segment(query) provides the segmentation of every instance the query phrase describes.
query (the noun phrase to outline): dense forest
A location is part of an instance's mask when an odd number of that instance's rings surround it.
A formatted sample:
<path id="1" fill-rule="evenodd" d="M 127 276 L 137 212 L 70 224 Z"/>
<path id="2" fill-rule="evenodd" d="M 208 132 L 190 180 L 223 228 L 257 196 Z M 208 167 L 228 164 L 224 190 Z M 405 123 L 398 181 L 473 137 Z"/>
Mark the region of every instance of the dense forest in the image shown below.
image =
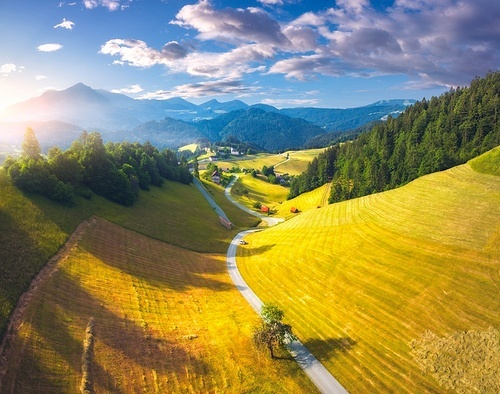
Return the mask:
<path id="1" fill-rule="evenodd" d="M 53 200 L 63 203 L 71 204 L 77 194 L 89 198 L 95 193 L 123 205 L 132 205 L 138 197 L 140 189 L 149 190 L 150 186 L 161 186 L 165 179 L 189 184 L 193 180 L 185 161 L 179 164 L 175 152 L 167 149 L 160 151 L 148 142 L 144 144 L 124 142 L 104 144 L 100 134 L 96 132 L 88 133 L 84 131 L 78 140 L 74 141 L 70 148 L 64 151 L 56 147 L 50 148 L 47 157 L 42 155 L 40 145 L 33 130 L 29 127 L 25 134 L 22 146 L 22 153 L 18 158 L 10 157 L 5 161 L 4 165 L 14 184 L 24 191 L 41 194 Z"/>
<path id="2" fill-rule="evenodd" d="M 312 161 L 305 172 L 292 180 L 289 199 L 331 181 L 332 189 L 329 201 L 336 202 L 398 187 L 426 174 L 451 168 L 500 145 L 500 72 L 490 72 L 483 78 L 477 78 L 472 81 L 469 87 L 452 89 L 443 95 L 415 103 L 396 119 L 389 117 L 386 122 L 376 124 L 368 131 L 361 134 L 353 141 L 339 143 L 327 149 Z"/>

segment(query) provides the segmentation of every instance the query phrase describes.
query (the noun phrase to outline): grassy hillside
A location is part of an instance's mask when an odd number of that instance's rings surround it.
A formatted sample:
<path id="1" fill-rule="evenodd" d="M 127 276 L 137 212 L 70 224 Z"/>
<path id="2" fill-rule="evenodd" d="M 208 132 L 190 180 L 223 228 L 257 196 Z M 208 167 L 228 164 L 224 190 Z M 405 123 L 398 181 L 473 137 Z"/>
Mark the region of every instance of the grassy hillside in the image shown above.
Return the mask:
<path id="1" fill-rule="evenodd" d="M 239 167 L 242 169 L 250 169 L 261 170 L 263 166 L 272 167 L 270 166 L 275 166 L 275 172 L 278 174 L 282 174 L 287 173 L 291 175 L 298 175 L 305 171 L 307 168 L 308 163 L 312 161 L 316 156 L 325 149 L 309 149 L 311 150 L 292 151 L 288 151 L 281 154 L 266 154 L 250 155 L 226 161 L 225 160 L 219 161 L 216 163 L 219 167 L 224 169 L 226 168 Z M 289 160 L 287 161 L 286 159 L 288 154 Z"/>
<path id="2" fill-rule="evenodd" d="M 166 244 L 97 218 L 86 230 L 78 244 L 70 252 L 59 268 L 38 290 L 27 310 L 17 337 L 12 346 L 7 370 L 2 382 L 1 392 L 78 392 L 81 376 L 81 359 L 85 329 L 91 316 L 95 322 L 95 361 L 92 368 L 95 392 L 316 392 L 314 388 L 295 362 L 289 360 L 273 361 L 264 353 L 257 351 L 252 343 L 252 329 L 258 318 L 232 284 L 226 271 L 224 255 L 200 254 Z"/>
<path id="3" fill-rule="evenodd" d="M 422 177 L 402 188 L 353 200 L 306 212 L 278 226 L 247 236 L 249 246 L 239 249 L 238 265 L 247 283 L 266 302 L 274 302 L 282 307 L 299 337 L 351 393 L 382 392 L 446 392 L 444 382 L 466 393 L 476 390 L 494 392 L 500 384 L 498 339 L 482 340 L 489 327 L 500 330 L 500 177 L 476 172 L 467 164 L 446 171 Z M 443 353 L 441 343 L 450 338 L 466 338 L 465 331 L 482 333 L 465 348 L 452 347 Z M 468 353 L 467 365 L 456 371 L 455 364 L 441 364 L 450 353 Z M 499 167 L 497 150 L 479 160 L 484 168 Z M 421 338 L 430 339 L 429 351 L 412 351 L 411 343 L 426 342 Z M 489 370 L 482 363 L 486 354 L 483 347 L 488 343 L 493 354 Z M 431 368 L 423 374 L 417 354 L 428 358 Z"/>
<path id="4" fill-rule="evenodd" d="M 25 195 L 12 185 L 4 170 L 0 167 L 0 335 L 3 331 L 8 317 L 22 292 L 26 290 L 31 280 L 41 268 L 57 251 L 80 222 L 92 215 L 97 215 L 127 228 L 160 240 L 195 251 L 224 253 L 227 247 L 227 243 L 237 231 L 228 231 L 220 225 L 217 217 L 206 201 L 195 187 L 167 181 L 162 188 L 153 188 L 148 192 L 142 192 L 135 206 L 126 208 L 94 195 L 91 200 L 80 199 L 73 208 L 57 204 L 37 195 Z M 254 221 L 253 217 L 239 210 L 236 223 Z"/>
<path id="5" fill-rule="evenodd" d="M 268 206 L 273 210 L 276 210 L 278 205 L 283 201 L 285 201 L 288 194 L 288 188 L 270 183 L 261 175 L 254 178 L 251 174 L 244 174 L 239 177 L 231 191 L 232 196 L 236 198 L 240 203 L 252 209 L 255 201 Z M 243 194 L 245 189 L 249 193 Z"/>
<path id="6" fill-rule="evenodd" d="M 312 191 L 304 193 L 291 200 L 287 200 L 280 204 L 275 206 L 276 210 L 276 216 L 286 218 L 297 216 L 297 213 L 292 213 L 291 211 L 292 207 L 296 208 L 299 214 L 300 213 L 326 206 L 328 205 L 328 199 L 330 191 L 330 184 L 326 184 Z"/>

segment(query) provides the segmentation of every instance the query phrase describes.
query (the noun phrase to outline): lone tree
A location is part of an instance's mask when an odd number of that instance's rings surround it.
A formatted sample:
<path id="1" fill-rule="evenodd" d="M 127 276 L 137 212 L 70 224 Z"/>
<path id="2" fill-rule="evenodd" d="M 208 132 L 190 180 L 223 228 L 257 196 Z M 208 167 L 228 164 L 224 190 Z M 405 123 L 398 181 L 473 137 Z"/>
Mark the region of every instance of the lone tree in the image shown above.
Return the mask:
<path id="1" fill-rule="evenodd" d="M 289 342 L 297 339 L 295 335 L 293 334 L 291 325 L 286 324 L 282 322 L 284 312 L 275 305 L 265 303 L 261 310 L 262 324 L 255 329 L 254 336 L 254 341 L 258 347 L 265 346 L 270 350 L 271 358 L 275 358 L 274 350 L 279 348 L 284 349 Z"/>
<path id="2" fill-rule="evenodd" d="M 42 159 L 41 152 L 41 148 L 37 138 L 32 128 L 27 127 L 22 144 L 23 155 L 30 159 L 37 160 Z"/>

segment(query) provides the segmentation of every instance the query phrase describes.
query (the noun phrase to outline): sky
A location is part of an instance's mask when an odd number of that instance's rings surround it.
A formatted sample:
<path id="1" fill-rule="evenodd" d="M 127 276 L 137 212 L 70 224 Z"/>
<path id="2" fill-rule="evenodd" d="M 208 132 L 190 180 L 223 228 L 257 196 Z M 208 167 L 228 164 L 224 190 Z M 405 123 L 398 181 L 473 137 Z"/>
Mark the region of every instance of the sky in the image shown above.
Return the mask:
<path id="1" fill-rule="evenodd" d="M 38 0 L 0 0 L 0 108 L 38 96 L 48 89 L 62 90 L 81 82 L 95 89 L 104 89 L 139 99 L 166 99 L 177 96 L 198 104 L 214 98 L 220 101 L 239 99 L 249 104 L 261 103 L 273 105 L 279 108 L 303 106 L 346 108 L 361 106 L 380 100 L 399 98 L 421 99 L 439 95 L 453 87 L 468 85 L 473 78 L 500 69 L 500 1 L 496 0 L 200 0 L 78 0 L 60 1 Z"/>

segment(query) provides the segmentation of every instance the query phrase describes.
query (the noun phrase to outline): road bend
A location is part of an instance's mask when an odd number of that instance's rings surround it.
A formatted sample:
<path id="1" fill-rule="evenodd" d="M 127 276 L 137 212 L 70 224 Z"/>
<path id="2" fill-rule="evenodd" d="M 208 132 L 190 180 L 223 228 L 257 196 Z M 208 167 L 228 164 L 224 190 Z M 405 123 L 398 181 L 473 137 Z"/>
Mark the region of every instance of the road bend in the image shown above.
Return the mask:
<path id="1" fill-rule="evenodd" d="M 288 349 L 298 364 L 316 386 L 321 393 L 328 394 L 347 394 L 347 391 L 335 378 L 312 354 L 301 342 L 297 340 L 288 345 Z M 241 275 L 237 267 L 236 260 L 236 256 L 237 248 L 243 238 L 250 233 L 263 230 L 248 230 L 238 233 L 231 242 L 228 248 L 226 259 L 227 269 L 232 280 L 236 287 L 255 311 L 260 315 L 263 303 L 255 293 L 248 286 Z M 236 176 L 225 189 L 225 194 L 228 199 L 243 210 L 266 221 L 269 226 L 275 225 L 284 220 L 280 218 L 271 218 L 251 210 L 236 201 L 230 194 L 231 188 L 237 178 Z M 220 215 L 219 209 L 223 214 L 223 211 L 215 203 L 210 195 L 204 189 L 198 180 L 195 180 L 195 184 L 199 189 L 212 207 L 216 210 L 219 216 L 228 217 L 224 214 Z"/>

